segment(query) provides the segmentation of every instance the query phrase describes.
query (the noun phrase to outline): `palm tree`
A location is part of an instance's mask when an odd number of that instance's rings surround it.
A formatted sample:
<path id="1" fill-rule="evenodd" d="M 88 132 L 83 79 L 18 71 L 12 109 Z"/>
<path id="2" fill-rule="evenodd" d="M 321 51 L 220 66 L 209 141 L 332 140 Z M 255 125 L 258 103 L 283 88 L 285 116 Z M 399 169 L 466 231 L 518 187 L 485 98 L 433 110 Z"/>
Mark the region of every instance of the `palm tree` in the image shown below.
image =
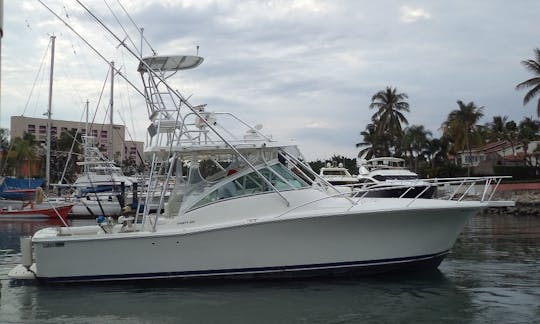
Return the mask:
<path id="1" fill-rule="evenodd" d="M 518 142 L 518 135 L 519 133 L 518 126 L 514 121 L 510 121 L 506 123 L 505 128 L 505 136 L 507 141 L 509 141 L 511 146 L 513 155 L 515 156 L 516 154 L 515 150 Z"/>
<path id="2" fill-rule="evenodd" d="M 494 116 L 492 122 L 486 124 L 489 130 L 488 133 L 488 138 L 493 141 L 499 141 L 504 140 L 507 138 L 506 133 L 506 125 L 508 121 L 508 116 Z"/>
<path id="3" fill-rule="evenodd" d="M 37 147 L 34 142 L 27 137 L 25 138 L 20 138 L 18 137 L 13 139 L 11 146 L 11 149 L 8 153 L 8 160 L 12 162 L 12 164 L 15 168 L 15 172 L 19 173 L 23 164 L 26 160 L 26 164 L 29 173 L 32 171 L 31 162 L 36 159 L 37 155 Z M 32 174 L 28 174 L 25 176 L 32 176 Z M 19 174 L 19 176 L 24 176 L 23 174 Z"/>
<path id="4" fill-rule="evenodd" d="M 1 128 L 0 131 L 0 149 L 1 153 L 0 156 L 1 160 L 0 169 L 0 175 L 2 175 L 5 173 L 5 169 L 7 162 L 7 153 L 9 150 L 9 142 L 8 138 L 9 130 Z"/>
<path id="5" fill-rule="evenodd" d="M 534 74 L 534 77 L 520 83 L 516 86 L 516 90 L 520 90 L 526 88 L 531 88 L 525 95 L 523 101 L 523 105 L 525 105 L 536 96 L 539 94 L 540 88 L 540 49 L 535 47 L 534 51 L 535 55 L 535 59 L 530 59 L 521 61 L 521 63 L 526 69 Z M 540 97 L 537 104 L 537 114 L 540 118 Z"/>
<path id="6" fill-rule="evenodd" d="M 404 136 L 404 140 L 405 148 L 410 154 L 414 161 L 415 172 L 418 172 L 418 158 L 426 153 L 428 138 L 432 135 L 430 131 L 425 130 L 424 126 L 420 125 L 413 125 L 405 129 Z"/>
<path id="7" fill-rule="evenodd" d="M 452 111 L 448 116 L 446 121 L 442 124 L 443 134 L 448 138 L 452 139 L 453 145 L 452 149 L 454 153 L 465 150 L 469 151 L 469 160 L 472 158 L 471 145 L 475 138 L 476 125 L 483 115 L 483 107 L 478 107 L 472 102 L 465 104 L 462 100 L 457 100 L 458 109 Z M 468 172 L 470 175 L 470 170 L 468 167 Z"/>
<path id="8" fill-rule="evenodd" d="M 388 133 L 379 134 L 376 129 L 376 125 L 372 123 L 367 125 L 365 130 L 360 133 L 363 137 L 363 143 L 357 143 L 356 146 L 358 148 L 365 146 L 367 144 L 371 144 L 371 154 L 375 156 L 389 156 L 390 152 L 388 142 L 392 140 Z M 360 156 L 363 152 L 359 152 Z"/>
<path id="9" fill-rule="evenodd" d="M 538 122 L 531 119 L 531 118 L 527 117 L 522 120 L 519 124 L 518 129 L 518 141 L 523 145 L 523 149 L 525 157 L 524 163 L 527 164 L 528 161 L 530 165 L 530 160 L 528 155 L 528 150 L 530 142 L 531 142 L 538 138 L 537 134 L 540 130 L 540 126 Z"/>
<path id="10" fill-rule="evenodd" d="M 387 148 L 392 147 L 396 148 L 396 141 L 401 138 L 403 134 L 402 125 L 408 125 L 408 121 L 404 115 L 405 112 L 409 112 L 409 105 L 405 100 L 409 97 L 404 93 L 398 93 L 397 88 L 386 87 L 387 88 L 376 93 L 372 96 L 369 108 L 377 111 L 372 115 L 372 120 L 377 134 L 381 135 L 386 134 L 392 138 L 391 142 L 386 144 Z"/>
<path id="11" fill-rule="evenodd" d="M 431 168 L 434 169 L 437 158 L 444 154 L 443 149 L 442 140 L 437 138 L 428 139 L 428 140 L 426 144 L 426 156 L 430 165 Z"/>

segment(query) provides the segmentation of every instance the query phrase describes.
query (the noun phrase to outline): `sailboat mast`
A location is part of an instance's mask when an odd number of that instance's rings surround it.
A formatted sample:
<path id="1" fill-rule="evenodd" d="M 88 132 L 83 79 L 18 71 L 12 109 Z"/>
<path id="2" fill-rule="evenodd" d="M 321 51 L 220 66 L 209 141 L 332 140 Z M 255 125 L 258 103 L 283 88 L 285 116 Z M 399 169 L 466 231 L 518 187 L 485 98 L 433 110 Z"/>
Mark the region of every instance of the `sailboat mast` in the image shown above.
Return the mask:
<path id="1" fill-rule="evenodd" d="M 114 160 L 113 152 L 114 154 L 113 145 L 113 115 L 114 93 L 114 62 L 112 61 L 110 62 L 111 70 L 111 78 L 110 99 L 110 119 L 108 139 L 109 143 L 108 148 L 108 156 L 111 161 L 115 161 Z"/>
<path id="2" fill-rule="evenodd" d="M 86 104 L 86 120 L 85 127 L 86 129 L 84 141 L 84 157 L 88 157 L 88 148 L 90 139 L 89 120 L 89 102 L 87 99 Z M 89 170 L 88 169 L 88 165 L 84 163 L 84 174 L 88 174 Z"/>
<path id="3" fill-rule="evenodd" d="M 49 189 L 50 181 L 50 162 L 51 140 L 51 114 L 52 102 L 53 80 L 54 62 L 55 44 L 55 40 L 56 36 L 52 35 L 51 38 L 51 58 L 50 71 L 49 88 L 48 109 L 46 114 L 48 118 L 47 122 L 46 147 L 46 188 L 44 189 Z"/>

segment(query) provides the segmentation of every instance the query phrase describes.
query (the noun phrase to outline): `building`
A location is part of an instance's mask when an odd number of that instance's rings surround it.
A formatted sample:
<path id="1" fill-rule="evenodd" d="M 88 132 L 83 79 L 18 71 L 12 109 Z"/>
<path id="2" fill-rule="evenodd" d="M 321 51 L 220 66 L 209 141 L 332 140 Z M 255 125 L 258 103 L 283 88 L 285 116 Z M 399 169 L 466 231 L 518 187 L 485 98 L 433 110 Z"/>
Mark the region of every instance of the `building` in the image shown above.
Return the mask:
<path id="1" fill-rule="evenodd" d="M 468 150 L 459 151 L 456 155 L 456 162 L 460 164 L 463 167 L 469 167 L 480 168 L 485 174 L 496 165 L 515 166 L 524 166 L 526 159 L 532 165 L 538 165 L 537 155 L 533 153 L 540 145 L 540 141 L 534 141 L 525 146 L 521 143 L 513 144 L 508 141 L 499 141 L 482 145 L 482 146 Z"/>
<path id="2" fill-rule="evenodd" d="M 96 144 L 105 155 L 119 163 L 133 157 L 137 164 L 142 164 L 138 156 L 142 155 L 144 143 L 139 141 L 125 140 L 125 126 L 115 124 L 111 126 L 110 124 L 88 124 L 84 122 L 79 122 L 51 119 L 51 137 L 59 138 L 62 132 L 73 131 L 77 131 L 81 134 L 95 137 L 97 142 Z M 17 116 L 12 116 L 10 123 L 10 136 L 12 139 L 16 137 L 23 137 L 24 133 L 28 133 L 34 135 L 36 140 L 43 146 L 46 146 L 47 126 L 48 119 Z"/>

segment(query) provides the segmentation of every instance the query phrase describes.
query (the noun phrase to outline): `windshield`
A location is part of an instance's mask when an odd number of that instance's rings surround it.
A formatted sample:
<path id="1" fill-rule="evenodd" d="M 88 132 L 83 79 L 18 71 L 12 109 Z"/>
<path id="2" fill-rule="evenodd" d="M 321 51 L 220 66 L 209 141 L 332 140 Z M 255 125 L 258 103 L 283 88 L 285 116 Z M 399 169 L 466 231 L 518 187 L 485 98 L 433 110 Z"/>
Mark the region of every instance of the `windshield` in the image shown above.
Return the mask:
<path id="1" fill-rule="evenodd" d="M 218 200 L 227 199 L 243 196 L 258 194 L 273 191 L 272 187 L 267 183 L 269 182 L 278 190 L 293 190 L 308 187 L 308 184 L 295 174 L 291 170 L 280 163 L 276 163 L 269 167 L 265 167 L 258 170 L 261 175 L 265 177 L 268 181 L 263 179 L 254 171 L 222 184 L 221 186 L 211 192 L 195 204 L 193 208 L 208 204 Z"/>

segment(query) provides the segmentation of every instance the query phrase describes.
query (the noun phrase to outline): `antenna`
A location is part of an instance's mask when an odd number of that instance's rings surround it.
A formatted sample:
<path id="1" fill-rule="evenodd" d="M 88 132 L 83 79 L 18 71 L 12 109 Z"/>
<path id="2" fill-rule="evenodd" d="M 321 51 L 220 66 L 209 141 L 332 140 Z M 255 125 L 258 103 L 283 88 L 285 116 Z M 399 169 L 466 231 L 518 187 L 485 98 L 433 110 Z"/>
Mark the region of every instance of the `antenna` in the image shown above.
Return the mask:
<path id="1" fill-rule="evenodd" d="M 199 56 L 199 45 L 197 45 L 196 48 L 196 55 Z"/>

